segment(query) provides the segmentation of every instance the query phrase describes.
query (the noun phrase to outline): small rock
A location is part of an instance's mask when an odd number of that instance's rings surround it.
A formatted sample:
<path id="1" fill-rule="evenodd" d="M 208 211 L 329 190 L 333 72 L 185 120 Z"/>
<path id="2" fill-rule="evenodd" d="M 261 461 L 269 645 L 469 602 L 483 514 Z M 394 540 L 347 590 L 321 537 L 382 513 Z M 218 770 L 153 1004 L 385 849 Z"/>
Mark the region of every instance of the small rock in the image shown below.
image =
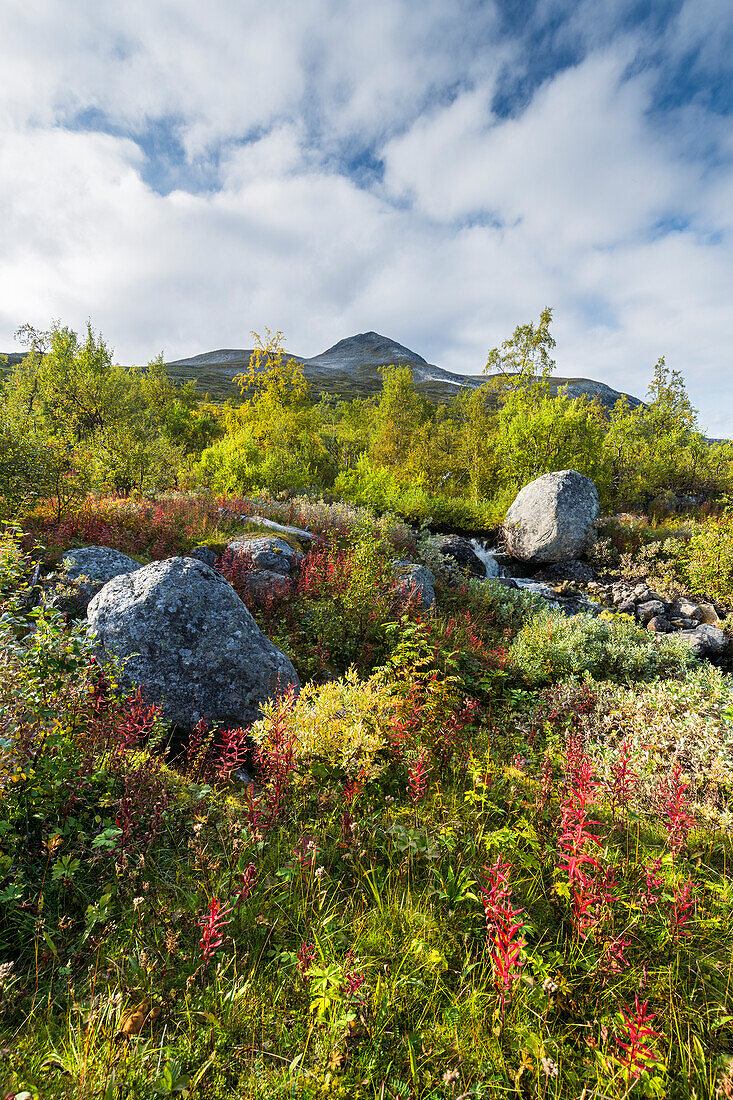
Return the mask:
<path id="1" fill-rule="evenodd" d="M 436 601 L 434 586 L 435 578 L 431 570 L 421 565 L 404 560 L 393 560 L 392 565 L 392 570 L 395 575 L 397 589 L 406 599 L 415 598 L 421 609 L 426 611 L 434 608 Z"/>
<path id="2" fill-rule="evenodd" d="M 467 570 L 471 575 L 482 578 L 486 578 L 486 565 L 478 556 L 468 540 L 455 535 L 436 536 L 435 542 L 441 555 L 453 559 L 462 574 Z"/>
<path id="3" fill-rule="evenodd" d="M 728 646 L 728 640 L 724 632 L 718 627 L 707 624 L 702 624 L 694 630 L 680 632 L 679 637 L 685 640 L 694 654 L 699 657 L 709 657 L 718 656 L 725 652 Z"/>
<path id="4" fill-rule="evenodd" d="M 560 580 L 564 581 L 585 582 L 593 581 L 595 574 L 591 566 L 587 563 L 576 560 L 569 560 L 552 564 L 543 569 L 535 575 L 535 579 L 552 582 Z"/>
<path id="5" fill-rule="evenodd" d="M 636 606 L 636 613 L 639 621 L 645 624 L 656 616 L 663 616 L 665 612 L 665 606 L 660 600 L 649 600 Z"/>
<path id="6" fill-rule="evenodd" d="M 675 600 L 672 606 L 675 613 L 687 619 L 691 619 L 698 623 L 703 621 L 703 612 L 700 606 L 687 598 L 682 597 Z"/>
<path id="7" fill-rule="evenodd" d="M 624 614 L 634 614 L 636 606 L 634 600 L 630 598 L 626 598 L 619 603 L 616 607 L 616 612 Z"/>
<path id="8" fill-rule="evenodd" d="M 647 630 L 657 633 L 670 633 L 673 629 L 672 625 L 670 622 L 664 615 L 654 615 L 646 624 Z"/>
<path id="9" fill-rule="evenodd" d="M 720 621 L 720 619 L 712 603 L 703 603 L 699 604 L 700 618 L 697 620 L 707 625 L 717 626 Z"/>

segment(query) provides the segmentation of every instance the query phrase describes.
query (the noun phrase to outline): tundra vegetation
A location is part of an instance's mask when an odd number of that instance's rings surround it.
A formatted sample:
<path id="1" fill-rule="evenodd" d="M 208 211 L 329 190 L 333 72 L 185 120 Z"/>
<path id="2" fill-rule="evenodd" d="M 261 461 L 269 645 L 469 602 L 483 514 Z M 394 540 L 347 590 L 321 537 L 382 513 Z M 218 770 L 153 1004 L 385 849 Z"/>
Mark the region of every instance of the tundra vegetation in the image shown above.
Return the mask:
<path id="1" fill-rule="evenodd" d="M 656 636 L 619 614 L 566 618 L 537 596 L 442 570 L 423 523 L 486 531 L 500 522 L 517 489 L 541 473 L 569 467 L 594 478 L 606 514 L 592 556 L 597 569 L 647 578 L 659 590 L 733 603 L 732 449 L 703 438 L 680 376 L 657 362 L 646 406 L 605 411 L 589 400 L 550 396 L 550 310 L 488 356 L 504 378 L 437 408 L 415 393 L 406 369 L 385 369 L 383 392 L 370 401 L 318 401 L 275 335 L 261 342 L 239 404 L 217 405 L 168 379 L 161 359 L 143 369 L 118 367 L 98 333 L 25 331 L 30 352 L 5 378 L 0 429 L 0 490 L 6 526 L 0 549 L 0 1096 L 21 1098 L 278 1097 L 650 1097 L 733 1097 L 733 813 L 733 681 L 725 665 L 697 660 L 675 635 Z M 146 564 L 205 545 L 268 637 L 293 661 L 304 690 L 273 698 L 252 727 L 173 729 L 141 690 L 123 692 L 115 668 L 101 664 L 83 623 L 35 598 L 38 583 L 70 546 L 110 546 Z M 309 528 L 315 537 L 290 586 L 256 592 L 246 583 L 251 562 L 224 549 L 254 515 Z M 393 581 L 392 560 L 405 557 L 436 565 L 436 609 L 429 613 Z"/>

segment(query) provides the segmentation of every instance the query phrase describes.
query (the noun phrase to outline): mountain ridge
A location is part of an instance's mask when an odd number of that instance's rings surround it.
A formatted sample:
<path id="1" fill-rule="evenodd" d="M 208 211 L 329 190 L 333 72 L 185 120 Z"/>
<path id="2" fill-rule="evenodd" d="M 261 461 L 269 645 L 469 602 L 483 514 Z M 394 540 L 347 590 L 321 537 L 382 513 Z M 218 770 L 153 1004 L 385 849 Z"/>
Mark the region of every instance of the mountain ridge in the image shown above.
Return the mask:
<path id="1" fill-rule="evenodd" d="M 381 390 L 382 380 L 380 370 L 382 366 L 405 365 L 412 369 L 415 389 L 435 401 L 445 403 L 453 399 L 461 390 L 477 388 L 494 376 L 457 374 L 430 363 L 416 352 L 374 331 L 370 331 L 342 339 L 323 352 L 308 358 L 289 352 L 284 354 L 300 363 L 306 378 L 316 391 L 347 399 L 373 396 Z M 166 365 L 170 373 L 180 381 L 197 377 L 198 386 L 215 396 L 235 396 L 240 392 L 232 380 L 233 375 L 248 368 L 253 349 L 220 349 L 170 361 Z M 587 394 L 609 409 L 624 396 L 633 408 L 643 404 L 638 398 L 591 379 L 554 377 L 549 380 L 554 393 L 564 386 L 571 397 Z"/>

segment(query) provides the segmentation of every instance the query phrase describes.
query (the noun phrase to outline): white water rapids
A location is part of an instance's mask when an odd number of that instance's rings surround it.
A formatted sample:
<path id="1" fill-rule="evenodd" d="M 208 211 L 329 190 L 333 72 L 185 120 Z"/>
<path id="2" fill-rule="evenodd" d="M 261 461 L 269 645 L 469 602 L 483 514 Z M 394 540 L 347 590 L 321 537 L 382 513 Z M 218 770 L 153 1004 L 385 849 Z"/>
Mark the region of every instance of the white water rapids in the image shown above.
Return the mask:
<path id="1" fill-rule="evenodd" d="M 514 575 L 503 568 L 498 559 L 496 551 L 488 548 L 479 538 L 471 538 L 470 544 L 474 552 L 484 565 L 486 579 L 490 579 L 509 575 L 518 588 L 535 594 L 557 605 L 561 605 L 565 602 L 550 585 L 533 579 Z M 578 603 L 585 606 L 588 611 L 598 610 L 598 606 L 584 596 L 579 596 Z"/>

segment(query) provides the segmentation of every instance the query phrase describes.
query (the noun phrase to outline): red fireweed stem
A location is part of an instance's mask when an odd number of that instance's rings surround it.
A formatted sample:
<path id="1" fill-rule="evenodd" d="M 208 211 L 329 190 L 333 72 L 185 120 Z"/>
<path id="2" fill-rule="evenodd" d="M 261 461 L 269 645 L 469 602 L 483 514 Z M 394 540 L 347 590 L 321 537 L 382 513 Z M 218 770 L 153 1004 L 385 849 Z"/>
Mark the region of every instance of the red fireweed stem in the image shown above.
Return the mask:
<path id="1" fill-rule="evenodd" d="M 201 919 L 196 922 L 202 929 L 202 935 L 199 945 L 202 950 L 202 959 L 204 963 L 208 962 L 223 942 L 223 929 L 232 922 L 223 919 L 232 911 L 231 907 L 224 907 L 217 897 L 212 897 L 209 904 L 209 912 Z"/>
<path id="2" fill-rule="evenodd" d="M 656 1015 L 647 1011 L 648 1000 L 640 1004 L 638 994 L 636 994 L 634 1012 L 625 1007 L 619 1008 L 623 1023 L 623 1031 L 625 1038 L 617 1038 L 617 1044 L 624 1053 L 618 1060 L 620 1066 L 625 1070 L 627 1077 L 636 1080 L 657 1060 L 657 1054 L 644 1043 L 648 1041 L 655 1042 L 661 1034 L 649 1025 Z"/>

